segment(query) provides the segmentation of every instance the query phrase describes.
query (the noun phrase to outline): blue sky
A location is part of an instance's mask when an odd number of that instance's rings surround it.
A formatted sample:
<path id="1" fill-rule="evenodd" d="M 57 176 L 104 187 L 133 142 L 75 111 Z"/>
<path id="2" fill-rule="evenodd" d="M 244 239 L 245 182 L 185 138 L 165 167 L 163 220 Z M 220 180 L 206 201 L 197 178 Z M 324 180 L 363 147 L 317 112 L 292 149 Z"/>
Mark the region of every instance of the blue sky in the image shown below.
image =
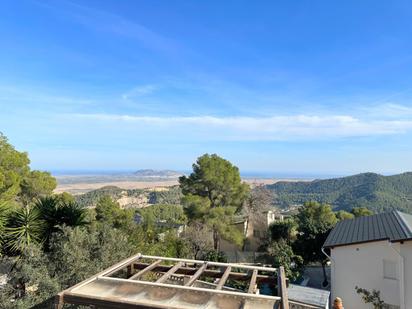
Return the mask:
<path id="1" fill-rule="evenodd" d="M 394 173 L 412 170 L 412 4 L 407 1 L 162 1 L 5 1 L 0 4 L 0 129 L 18 149 L 28 151 L 34 168 L 53 170 L 131 170 L 139 168 L 164 168 L 188 170 L 196 157 L 206 152 L 220 154 L 246 171 L 300 174 L 347 174 L 368 171 Z"/>

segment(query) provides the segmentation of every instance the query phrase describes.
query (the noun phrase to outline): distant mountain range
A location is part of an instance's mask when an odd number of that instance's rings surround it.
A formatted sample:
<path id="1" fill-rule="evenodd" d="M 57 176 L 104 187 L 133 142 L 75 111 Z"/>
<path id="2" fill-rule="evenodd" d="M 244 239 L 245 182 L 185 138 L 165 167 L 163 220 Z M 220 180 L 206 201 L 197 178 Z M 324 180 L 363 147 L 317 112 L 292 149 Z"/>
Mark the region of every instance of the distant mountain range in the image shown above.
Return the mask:
<path id="1" fill-rule="evenodd" d="M 312 200 L 331 204 L 336 210 L 340 209 L 349 210 L 354 207 L 364 206 L 376 212 L 381 212 L 394 209 L 410 213 L 412 213 L 412 172 L 389 176 L 385 176 L 373 173 L 364 173 L 346 177 L 321 180 L 291 182 L 281 181 L 266 187 L 275 193 L 275 204 L 281 207 L 285 207 L 296 204 L 303 204 L 304 202 Z"/>
<path id="2" fill-rule="evenodd" d="M 182 176 L 183 174 L 179 172 L 171 170 L 162 170 L 144 169 L 140 169 L 142 170 L 138 170 L 132 174 L 139 177 L 163 177 L 176 178 Z"/>

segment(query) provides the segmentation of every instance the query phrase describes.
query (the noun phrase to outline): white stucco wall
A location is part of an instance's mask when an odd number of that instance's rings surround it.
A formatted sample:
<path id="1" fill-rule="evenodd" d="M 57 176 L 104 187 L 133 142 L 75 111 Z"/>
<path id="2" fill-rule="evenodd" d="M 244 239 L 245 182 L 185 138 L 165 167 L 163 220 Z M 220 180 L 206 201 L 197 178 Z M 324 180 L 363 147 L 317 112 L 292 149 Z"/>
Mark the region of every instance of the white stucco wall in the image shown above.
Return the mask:
<path id="1" fill-rule="evenodd" d="M 370 290 L 375 289 L 381 291 L 381 296 L 384 301 L 391 305 L 400 306 L 400 297 L 399 270 L 400 260 L 399 255 L 393 250 L 395 249 L 399 251 L 405 247 L 404 252 L 408 251 L 412 263 L 412 248 L 407 250 L 405 244 L 401 245 L 398 243 L 392 244 L 392 249 L 388 241 L 379 241 L 360 244 L 337 247 L 331 250 L 332 264 L 331 274 L 332 280 L 332 299 L 338 296 L 342 298 L 344 303 L 345 308 L 367 309 L 371 308 L 370 304 L 366 305 L 355 291 L 355 285 Z M 383 267 L 384 260 L 391 261 L 397 263 L 397 280 L 384 278 Z M 412 264 L 409 265 L 410 278 L 412 279 Z M 412 285 L 408 290 L 412 295 Z M 412 308 L 411 306 L 405 308 Z M 405 263 L 405 269 L 407 268 Z"/>
<path id="2" fill-rule="evenodd" d="M 412 241 L 408 241 L 401 244 L 399 245 L 401 256 L 402 254 L 404 265 L 404 289 L 405 305 L 405 309 L 410 308 L 412 308 Z"/>

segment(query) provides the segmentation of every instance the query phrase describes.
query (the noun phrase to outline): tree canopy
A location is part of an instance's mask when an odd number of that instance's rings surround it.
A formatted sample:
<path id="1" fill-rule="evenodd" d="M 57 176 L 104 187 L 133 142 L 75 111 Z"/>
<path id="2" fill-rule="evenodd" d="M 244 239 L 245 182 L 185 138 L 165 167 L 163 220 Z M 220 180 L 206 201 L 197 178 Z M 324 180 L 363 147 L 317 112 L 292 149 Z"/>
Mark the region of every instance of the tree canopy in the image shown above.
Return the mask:
<path id="1" fill-rule="evenodd" d="M 35 198 L 49 194 L 54 190 L 57 184 L 56 180 L 48 172 L 34 171 L 31 170 L 29 165 L 30 161 L 26 152 L 18 152 L 8 141 L 8 140 L 4 135 L 0 133 L 0 202 L 21 200 L 30 201 Z"/>
<path id="2" fill-rule="evenodd" d="M 215 250 L 219 250 L 219 241 L 220 237 L 231 240 L 239 244 L 242 242 L 242 236 L 238 230 L 232 224 L 234 220 L 235 213 L 240 210 L 247 197 L 249 190 L 248 184 L 242 183 L 238 168 L 234 166 L 228 161 L 215 154 L 205 154 L 197 159 L 196 163 L 193 166 L 193 171 L 188 177 L 184 176 L 179 178 L 180 185 L 184 196 L 182 200 L 185 211 L 190 221 L 196 220 L 200 221 L 208 226 L 212 229 L 214 246 Z"/>
<path id="3" fill-rule="evenodd" d="M 365 207 L 356 207 L 352 208 L 351 212 L 354 216 L 355 217 L 368 216 L 373 215 L 373 211 L 372 211 Z"/>

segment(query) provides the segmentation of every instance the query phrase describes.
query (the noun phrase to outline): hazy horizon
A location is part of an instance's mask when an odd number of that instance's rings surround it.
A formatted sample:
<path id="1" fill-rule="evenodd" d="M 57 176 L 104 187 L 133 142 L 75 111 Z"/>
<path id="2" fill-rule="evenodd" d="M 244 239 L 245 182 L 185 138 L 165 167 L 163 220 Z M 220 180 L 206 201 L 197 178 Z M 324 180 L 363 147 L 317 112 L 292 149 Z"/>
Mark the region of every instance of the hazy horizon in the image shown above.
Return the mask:
<path id="1" fill-rule="evenodd" d="M 356 174 L 335 173 L 326 174 L 313 172 L 314 173 L 300 173 L 288 172 L 266 171 L 244 171 L 240 170 L 241 177 L 246 178 L 254 178 L 295 179 L 320 179 L 335 178 L 351 176 Z M 153 168 L 141 168 L 139 169 L 109 170 L 111 169 L 103 170 L 48 170 L 51 174 L 58 177 L 61 176 L 82 176 L 117 175 L 131 175 L 137 171 L 147 169 L 151 169 Z M 192 170 L 159 169 L 153 169 L 156 171 L 169 170 L 181 173 L 186 175 L 191 174 Z M 389 173 L 377 173 L 386 176 L 394 175 L 395 174 Z M 368 171 L 356 173 L 357 174 L 366 173 L 371 173 Z M 398 174 L 400 174 L 409 172 L 410 171 L 405 171 Z"/>

